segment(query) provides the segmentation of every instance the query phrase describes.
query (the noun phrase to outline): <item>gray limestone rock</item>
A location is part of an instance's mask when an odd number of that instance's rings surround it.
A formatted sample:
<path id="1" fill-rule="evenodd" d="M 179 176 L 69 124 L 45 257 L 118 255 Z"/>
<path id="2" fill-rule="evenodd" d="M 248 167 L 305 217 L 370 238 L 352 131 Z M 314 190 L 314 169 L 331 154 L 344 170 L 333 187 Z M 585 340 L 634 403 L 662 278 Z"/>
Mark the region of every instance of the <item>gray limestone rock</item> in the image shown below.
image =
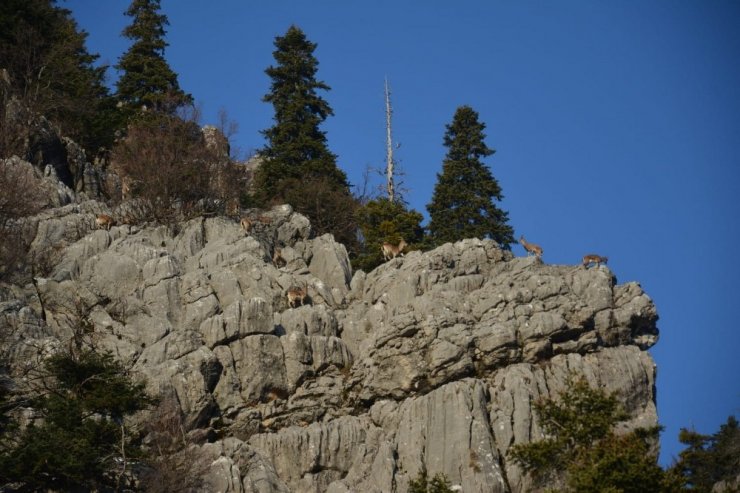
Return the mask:
<path id="1" fill-rule="evenodd" d="M 398 409 L 399 421 L 394 440 L 398 457 L 396 480 L 400 491 L 405 491 L 410 480 L 414 479 L 423 467 L 432 476 L 438 473 L 444 473 L 453 485 L 458 485 L 466 492 L 503 492 L 507 489 L 500 463 L 500 459 L 487 414 L 488 401 L 484 383 L 473 380 L 462 380 L 445 385 L 424 396 L 407 399 Z"/>
<path id="2" fill-rule="evenodd" d="M 363 420 L 348 416 L 336 419 L 328 423 L 315 423 L 305 428 L 297 427 L 290 427 L 275 433 L 255 435 L 247 442 L 269 460 L 273 464 L 278 475 L 293 492 L 326 491 L 330 484 L 343 478 L 358 458 L 366 453 L 363 445 L 366 441 L 368 423 Z"/>
<path id="3" fill-rule="evenodd" d="M 331 300 L 336 304 L 341 304 L 345 296 L 349 290 L 349 285 L 352 277 L 350 264 L 346 249 L 342 244 L 335 242 L 332 236 L 327 234 L 313 240 L 311 260 L 308 267 L 310 272 L 316 277 L 322 280 L 332 291 L 333 296 Z"/>
<path id="4" fill-rule="evenodd" d="M 392 259 L 371 272 L 352 272 L 346 249 L 327 235 L 312 239 L 309 221 L 286 205 L 245 214 L 262 222 L 247 234 L 230 218 L 198 218 L 172 226 L 118 225 L 108 231 L 95 229 L 95 214 L 111 212 L 103 203 L 87 201 L 47 210 L 27 222 L 33 254 L 47 259 L 49 270 L 26 286 L 0 285 L 0 351 L 12 378 L 50 354 L 78 342 L 82 334 L 103 350 L 108 350 L 147 381 L 149 391 L 175 396 L 188 428 L 206 437 L 214 427 L 222 440 L 192 447 L 205 466 L 203 476 L 212 491 L 307 492 L 404 492 L 423 466 L 432 474 L 441 472 L 465 492 L 525 492 L 532 483 L 507 457 L 510 446 L 542 437 L 531 406 L 537 399 L 556 396 L 572 373 L 622 397 L 630 417 L 626 428 L 656 424 L 654 363 L 646 350 L 658 341 L 657 314 L 653 303 L 636 282 L 617 285 L 610 269 L 544 265 L 534 257 L 516 258 L 489 240 L 470 239 Z M 306 306 L 288 307 L 286 292 L 292 286 L 307 287 Z M 285 265 L 272 265 L 274 249 L 282 248 Z"/>
<path id="5" fill-rule="evenodd" d="M 272 465 L 262 456 L 251 447 L 236 438 L 227 438 L 218 442 L 201 445 L 198 455 L 202 464 L 198 467 L 204 471 L 203 478 L 207 491 L 217 491 L 223 493 L 286 493 L 290 491 L 282 480 L 277 475 Z"/>

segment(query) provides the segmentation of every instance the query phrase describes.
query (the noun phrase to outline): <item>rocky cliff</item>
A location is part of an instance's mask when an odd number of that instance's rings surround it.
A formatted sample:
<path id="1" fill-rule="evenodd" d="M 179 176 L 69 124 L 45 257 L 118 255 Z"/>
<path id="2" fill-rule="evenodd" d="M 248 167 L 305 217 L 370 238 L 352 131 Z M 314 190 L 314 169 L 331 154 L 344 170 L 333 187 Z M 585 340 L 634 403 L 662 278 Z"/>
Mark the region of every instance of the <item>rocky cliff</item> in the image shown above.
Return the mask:
<path id="1" fill-rule="evenodd" d="M 109 350 L 147 380 L 151 393 L 173 396 L 182 411 L 196 457 L 211 492 L 403 492 L 424 466 L 431 474 L 442 472 L 464 492 L 527 492 L 530 480 L 505 456 L 510 446 L 542 436 L 531 407 L 537 399 L 557 395 L 572 372 L 583 375 L 590 383 L 620 394 L 635 426 L 656 425 L 655 366 L 647 350 L 657 339 L 655 306 L 637 283 L 618 284 L 608 268 L 544 265 L 533 257 L 516 258 L 491 241 L 470 239 L 393 259 L 369 273 L 353 273 L 345 248 L 330 236 L 312 237 L 309 221 L 286 205 L 262 213 L 265 219 L 246 235 L 235 221 L 223 218 L 202 218 L 171 226 L 121 225 L 105 230 L 95 228 L 96 213 L 116 213 L 97 201 L 84 201 L 50 209 L 28 221 L 33 257 L 44 258 L 48 268 L 29 285 L 0 285 L 0 327 L 7 337 L 2 349 L 12 378 L 56 348 L 89 343 Z M 293 286 L 308 288 L 307 304 L 289 308 L 285 292 Z M 286 264 L 276 268 L 270 257 L 279 244 Z"/>

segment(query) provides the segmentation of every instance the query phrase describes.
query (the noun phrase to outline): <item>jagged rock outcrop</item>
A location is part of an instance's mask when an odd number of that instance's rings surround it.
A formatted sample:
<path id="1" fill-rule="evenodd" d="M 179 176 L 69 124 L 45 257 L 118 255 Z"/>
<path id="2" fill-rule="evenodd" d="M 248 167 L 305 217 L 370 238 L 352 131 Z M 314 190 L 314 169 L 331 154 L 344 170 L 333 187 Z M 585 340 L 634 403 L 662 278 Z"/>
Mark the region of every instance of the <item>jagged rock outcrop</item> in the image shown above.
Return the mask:
<path id="1" fill-rule="evenodd" d="M 221 130 L 211 125 L 202 126 L 201 132 L 204 138 L 206 146 L 220 159 L 228 159 L 230 154 L 230 146 L 227 138 Z"/>
<path id="2" fill-rule="evenodd" d="M 442 472 L 465 492 L 521 492 L 529 490 L 530 480 L 505 456 L 510 446 L 542 436 L 531 407 L 537 399 L 557 395 L 572 372 L 622 397 L 632 419 L 628 426 L 656 425 L 654 362 L 645 350 L 657 341 L 657 315 L 652 302 L 637 283 L 618 284 L 607 267 L 548 266 L 533 257 L 515 258 L 490 240 L 467 240 L 394 259 L 368 273 L 352 273 L 345 248 L 330 236 L 312 237 L 307 219 L 284 205 L 262 213 L 265 218 L 246 236 L 234 220 L 202 217 L 176 226 L 115 226 L 108 231 L 94 229 L 94 214 L 109 209 L 93 201 L 50 210 L 30 220 L 36 250 L 56 250 L 53 265 L 31 285 L 0 287 L 0 328 L 6 336 L 2 349 L 12 375 L 57 348 L 74 343 L 90 343 L 109 350 L 147 380 L 150 392 L 174 395 L 185 416 L 187 428 L 216 430 L 220 440 L 193 446 L 203 461 L 205 480 L 213 491 L 306 492 L 404 492 L 423 466 L 432 474 Z M 306 286 L 310 303 L 290 309 L 284 293 L 292 286 Z M 273 249 L 279 245 L 287 264 L 279 268 L 271 263 Z"/>

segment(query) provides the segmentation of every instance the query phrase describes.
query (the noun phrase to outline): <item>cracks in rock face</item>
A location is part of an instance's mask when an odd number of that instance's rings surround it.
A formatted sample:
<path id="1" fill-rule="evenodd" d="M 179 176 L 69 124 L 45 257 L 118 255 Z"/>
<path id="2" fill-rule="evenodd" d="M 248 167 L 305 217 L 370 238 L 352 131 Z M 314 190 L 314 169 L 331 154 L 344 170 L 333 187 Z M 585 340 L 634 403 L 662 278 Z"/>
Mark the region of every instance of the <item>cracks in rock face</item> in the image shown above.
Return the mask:
<path id="1" fill-rule="evenodd" d="M 39 314 L 42 321 L 46 324 L 46 310 L 44 302 L 38 287 L 38 281 L 36 277 L 32 278 L 32 283 L 34 287 L 34 291 L 39 302 L 41 313 Z"/>

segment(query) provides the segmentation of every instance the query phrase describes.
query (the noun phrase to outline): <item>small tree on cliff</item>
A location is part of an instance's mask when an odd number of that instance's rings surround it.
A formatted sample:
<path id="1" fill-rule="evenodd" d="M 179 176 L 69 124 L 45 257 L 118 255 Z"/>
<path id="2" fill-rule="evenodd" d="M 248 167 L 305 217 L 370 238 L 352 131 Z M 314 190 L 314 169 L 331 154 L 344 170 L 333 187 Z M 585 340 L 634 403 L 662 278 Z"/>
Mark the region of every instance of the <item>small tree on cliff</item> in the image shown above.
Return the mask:
<path id="1" fill-rule="evenodd" d="M 121 482 L 131 456 L 137 451 L 137 446 L 125 432 L 124 418 L 150 405 L 153 401 L 145 394 L 143 382 L 134 382 L 124 368 L 108 353 L 103 354 L 87 349 L 78 354 L 60 353 L 46 360 L 41 371 L 31 381 L 42 383 L 34 395 L 26 396 L 25 405 L 29 403 L 43 419 L 22 429 L 0 429 L 6 433 L 0 440 L 4 447 L 0 448 L 0 480 L 4 482 L 21 482 L 34 491 L 52 489 L 58 491 L 68 491 L 79 488 L 117 487 Z"/>
<path id="2" fill-rule="evenodd" d="M 453 490 L 450 483 L 445 474 L 441 473 L 437 473 L 434 477 L 430 479 L 427 471 L 424 466 L 415 479 L 411 480 L 409 483 L 409 493 L 452 493 L 456 490 Z"/>
<path id="3" fill-rule="evenodd" d="M 131 47 L 121 56 L 117 68 L 123 72 L 117 83 L 117 96 L 129 113 L 141 110 L 144 105 L 150 111 L 172 114 L 178 107 L 194 103 L 192 97 L 180 88 L 176 74 L 170 67 L 164 57 L 164 50 L 168 45 L 164 39 L 166 33 L 165 28 L 169 23 L 167 17 L 160 13 L 160 0 L 134 0 L 124 14 L 133 18 L 132 23 L 124 29 L 123 36 L 133 41 Z"/>
<path id="4" fill-rule="evenodd" d="M 535 414 L 546 438 L 539 441 L 512 446 L 508 455 L 522 466 L 525 471 L 531 473 L 536 483 L 549 486 L 563 473 L 567 492 L 580 492 L 665 493 L 680 491 L 680 481 L 668 475 L 659 467 L 651 446 L 656 441 L 660 428 L 638 429 L 628 433 L 616 434 L 615 426 L 629 417 L 621 408 L 617 397 L 590 387 L 584 379 L 571 379 L 566 389 L 555 399 L 548 399 L 535 403 Z"/>
<path id="5" fill-rule="evenodd" d="M 434 246 L 470 237 L 491 238 L 506 248 L 514 241 L 513 230 L 507 223 L 508 213 L 498 208 L 494 202 L 502 199 L 501 188 L 489 169 L 480 159 L 495 153 L 485 143 L 485 124 L 479 121 L 478 113 L 468 106 L 461 106 L 456 111 L 452 123 L 446 126 L 447 130 L 444 139 L 444 145 L 449 149 L 443 163 L 442 173 L 438 175 L 431 203 L 427 207 L 431 219 L 429 227 L 430 239 Z"/>

